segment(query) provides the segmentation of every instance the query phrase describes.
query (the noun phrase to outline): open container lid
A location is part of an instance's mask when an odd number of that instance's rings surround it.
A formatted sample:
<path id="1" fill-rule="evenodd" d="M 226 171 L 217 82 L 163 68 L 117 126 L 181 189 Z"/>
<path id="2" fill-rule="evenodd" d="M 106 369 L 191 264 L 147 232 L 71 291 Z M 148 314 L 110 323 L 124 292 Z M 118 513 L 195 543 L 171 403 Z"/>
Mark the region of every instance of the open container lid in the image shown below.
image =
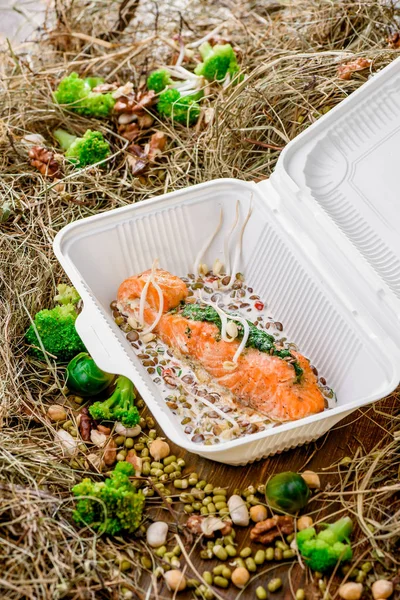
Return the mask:
<path id="1" fill-rule="evenodd" d="M 290 219 L 308 233 L 310 255 L 329 279 L 330 272 L 342 280 L 342 294 L 347 303 L 352 302 L 351 295 L 357 290 L 357 307 L 353 309 L 354 317 L 376 322 L 400 348 L 400 188 L 399 184 L 400 162 L 400 59 L 397 59 L 291 142 L 282 153 L 270 182 L 280 196 L 280 207 Z M 365 314 L 359 309 L 360 303 L 365 309 Z"/>

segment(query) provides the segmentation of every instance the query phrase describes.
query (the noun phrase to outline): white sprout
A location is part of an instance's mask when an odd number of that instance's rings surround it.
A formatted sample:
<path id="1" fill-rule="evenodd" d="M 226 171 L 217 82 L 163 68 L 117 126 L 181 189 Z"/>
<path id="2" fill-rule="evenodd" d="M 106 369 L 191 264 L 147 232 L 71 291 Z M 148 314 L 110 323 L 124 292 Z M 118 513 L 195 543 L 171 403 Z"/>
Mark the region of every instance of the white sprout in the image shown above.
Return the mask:
<path id="1" fill-rule="evenodd" d="M 189 48 L 194 48 L 198 47 L 203 43 L 207 41 L 213 37 L 225 26 L 226 26 L 226 22 L 222 22 L 224 23 L 221 23 L 210 32 L 202 38 L 193 42 L 187 44 L 186 47 Z"/>
<path id="2" fill-rule="evenodd" d="M 199 290 L 199 297 L 202 303 L 211 306 L 216 311 L 219 316 L 221 320 L 221 339 L 226 342 L 230 343 L 230 342 L 234 341 L 234 338 L 228 336 L 226 329 L 228 321 L 228 314 L 221 309 L 216 302 L 209 300 L 204 299 L 201 293 L 201 290 Z"/>
<path id="3" fill-rule="evenodd" d="M 151 332 L 156 326 L 161 318 L 164 306 L 162 290 L 161 289 L 154 279 L 155 271 L 158 265 L 158 259 L 155 259 L 153 262 L 152 268 L 150 276 L 142 290 L 140 298 L 139 313 L 139 322 L 143 325 L 145 324 L 144 317 L 144 311 L 148 290 L 151 283 L 156 290 L 158 294 L 159 298 L 159 306 L 156 318 L 152 325 L 142 331 L 143 334 Z"/>
<path id="4" fill-rule="evenodd" d="M 199 396 L 188 387 L 183 384 L 181 380 L 179 380 L 179 383 L 186 392 L 219 414 L 222 418 L 227 420 L 232 423 L 234 427 L 238 427 L 237 422 L 231 418 L 225 413 L 208 400 L 202 396 Z"/>
<path id="5" fill-rule="evenodd" d="M 242 317 L 236 316 L 232 316 L 231 319 L 241 323 L 243 327 L 243 335 L 242 340 L 233 358 L 233 363 L 237 363 L 239 358 L 245 347 L 248 340 L 249 335 L 250 331 L 249 325 L 247 322 L 247 320 Z"/>
<path id="6" fill-rule="evenodd" d="M 167 69 L 170 74 L 174 77 L 178 79 L 188 80 L 190 79 L 194 81 L 201 79 L 201 77 L 195 74 L 183 67 L 179 65 L 174 65 L 176 66 L 168 66 Z"/>
<path id="7" fill-rule="evenodd" d="M 180 50 L 179 55 L 175 64 L 175 66 L 181 66 L 182 63 L 185 55 L 185 45 L 181 37 L 179 38 Z"/>
<path id="8" fill-rule="evenodd" d="M 218 233 L 222 225 L 223 212 L 221 207 L 220 213 L 220 217 L 218 225 L 215 231 L 214 232 L 206 242 L 199 252 L 195 259 L 194 268 L 194 272 L 197 277 L 199 274 L 199 267 L 202 258 Z"/>
<path id="9" fill-rule="evenodd" d="M 152 332 L 159 322 L 163 313 L 164 305 L 164 300 L 162 291 L 160 287 L 157 282 L 153 279 L 152 284 L 156 290 L 158 294 L 159 300 L 159 306 L 157 314 L 155 319 L 151 326 L 150 326 L 142 331 L 142 334 L 144 334 Z"/>
<path id="10" fill-rule="evenodd" d="M 182 97 L 183 96 L 191 95 L 205 88 L 206 84 L 206 80 L 201 76 L 196 75 L 192 73 L 183 67 L 179 65 L 167 67 L 168 71 L 172 77 L 181 81 L 174 82 L 170 87 L 175 89 L 179 91 Z"/>
<path id="11" fill-rule="evenodd" d="M 221 286 L 221 290 L 229 289 L 235 281 L 235 275 L 237 270 L 242 248 L 242 243 L 244 231 L 252 212 L 252 206 L 250 202 L 249 211 L 240 230 L 239 235 L 238 245 L 236 249 L 231 274 L 230 280 L 226 286 Z"/>
<path id="12" fill-rule="evenodd" d="M 243 336 L 241 342 L 238 347 L 236 351 L 232 360 L 233 363 L 236 364 L 247 343 L 250 331 L 249 325 L 246 319 L 240 316 L 234 315 L 227 313 L 222 309 L 216 303 L 203 299 L 203 298 L 199 290 L 199 298 L 204 304 L 212 306 L 216 311 L 220 317 L 222 326 L 221 329 L 221 339 L 226 342 L 233 342 L 236 338 L 232 338 L 227 335 L 226 328 L 228 320 L 235 321 L 241 323 L 243 330 Z"/>
<path id="13" fill-rule="evenodd" d="M 230 269 L 230 256 L 229 247 L 231 238 L 234 231 L 238 223 L 239 219 L 239 200 L 237 200 L 236 205 L 236 210 L 235 219 L 231 229 L 227 236 L 225 237 L 224 244 L 224 259 L 225 269 L 228 273 Z"/>

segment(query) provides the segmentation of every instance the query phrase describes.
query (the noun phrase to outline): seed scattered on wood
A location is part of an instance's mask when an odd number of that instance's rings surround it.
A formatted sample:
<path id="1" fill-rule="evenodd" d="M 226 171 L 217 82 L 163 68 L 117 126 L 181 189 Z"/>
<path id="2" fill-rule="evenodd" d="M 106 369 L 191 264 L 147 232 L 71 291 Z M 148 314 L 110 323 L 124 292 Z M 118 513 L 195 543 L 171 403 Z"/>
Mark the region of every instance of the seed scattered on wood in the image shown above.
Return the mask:
<path id="1" fill-rule="evenodd" d="M 186 588 L 187 582 L 185 577 L 181 571 L 177 569 L 172 569 L 164 573 L 164 578 L 168 586 L 171 591 L 175 591 L 177 592 L 182 591 Z"/>
<path id="2" fill-rule="evenodd" d="M 161 439 L 156 439 L 151 443 L 149 451 L 151 456 L 157 461 L 159 461 L 167 457 L 170 453 L 170 448 L 169 444 L 165 441 Z"/>
<path id="3" fill-rule="evenodd" d="M 344 600 L 358 600 L 361 598 L 363 590 L 363 585 L 360 583 L 351 582 L 347 582 L 339 587 L 338 592 L 340 597 Z"/>
<path id="4" fill-rule="evenodd" d="M 313 524 L 313 520 L 311 517 L 307 516 L 302 516 L 298 518 L 297 523 L 297 531 L 301 531 L 312 526 Z"/>
<path id="5" fill-rule="evenodd" d="M 95 444 L 97 447 L 101 448 L 105 446 L 107 440 L 107 436 L 104 434 L 95 429 L 92 429 L 90 433 L 90 439 L 94 445 Z"/>
<path id="6" fill-rule="evenodd" d="M 382 579 L 375 581 L 372 585 L 372 593 L 374 600 L 383 600 L 389 598 L 393 593 L 394 587 L 392 581 Z"/>
<path id="7" fill-rule="evenodd" d="M 307 484 L 310 489 L 318 489 L 321 487 L 320 480 L 318 474 L 312 471 L 306 471 L 300 474 L 301 476 Z"/>
<path id="8" fill-rule="evenodd" d="M 149 526 L 146 533 L 146 539 L 149 546 L 153 548 L 157 548 L 163 546 L 166 542 L 168 531 L 168 524 L 164 522 L 160 521 L 156 521 Z"/>
<path id="9" fill-rule="evenodd" d="M 274 540 L 281 537 L 282 535 L 289 535 L 293 533 L 294 529 L 294 522 L 292 517 L 275 515 L 274 517 L 257 523 L 250 533 L 250 539 L 266 545 L 270 544 Z"/>
<path id="10" fill-rule="evenodd" d="M 108 466 L 112 466 L 115 463 L 117 454 L 117 446 L 114 440 L 115 439 L 110 438 L 105 448 L 105 450 L 103 456 L 104 463 Z"/>
<path id="11" fill-rule="evenodd" d="M 70 433 L 63 429 L 61 429 L 56 432 L 55 436 L 56 440 L 60 442 L 66 454 L 70 456 L 74 455 L 77 449 L 78 445 L 78 440 L 71 435 Z"/>
<path id="12" fill-rule="evenodd" d="M 242 526 L 248 526 L 250 519 L 249 512 L 245 502 L 239 495 L 232 495 L 228 501 L 228 507 L 231 519 L 235 525 Z"/>
<path id="13" fill-rule="evenodd" d="M 67 414 L 63 406 L 55 404 L 49 407 L 47 411 L 47 415 L 51 421 L 57 422 L 66 420 L 67 416 Z"/>
<path id="14" fill-rule="evenodd" d="M 258 522 L 265 520 L 267 517 L 267 510 L 265 506 L 261 505 L 255 505 L 257 506 L 252 506 L 250 509 L 250 517 L 252 521 L 257 523 Z"/>
<path id="15" fill-rule="evenodd" d="M 91 431 L 93 427 L 93 421 L 90 415 L 87 407 L 83 407 L 80 413 L 79 430 L 83 441 L 91 441 Z"/>

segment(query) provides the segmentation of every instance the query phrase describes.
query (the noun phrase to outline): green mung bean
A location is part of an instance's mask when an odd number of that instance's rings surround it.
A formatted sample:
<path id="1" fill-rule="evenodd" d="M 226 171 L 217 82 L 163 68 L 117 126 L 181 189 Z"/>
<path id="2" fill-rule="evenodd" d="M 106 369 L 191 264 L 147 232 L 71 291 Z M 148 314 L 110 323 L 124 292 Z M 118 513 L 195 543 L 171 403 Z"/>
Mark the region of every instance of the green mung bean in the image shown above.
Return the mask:
<path id="1" fill-rule="evenodd" d="M 275 578 L 270 580 L 267 586 L 269 591 L 271 592 L 275 592 L 276 591 L 282 587 L 282 580 L 279 578 Z"/>
<path id="2" fill-rule="evenodd" d="M 229 585 L 229 580 L 222 576 L 215 576 L 214 579 L 214 585 L 219 586 L 217 587 L 227 588 Z"/>

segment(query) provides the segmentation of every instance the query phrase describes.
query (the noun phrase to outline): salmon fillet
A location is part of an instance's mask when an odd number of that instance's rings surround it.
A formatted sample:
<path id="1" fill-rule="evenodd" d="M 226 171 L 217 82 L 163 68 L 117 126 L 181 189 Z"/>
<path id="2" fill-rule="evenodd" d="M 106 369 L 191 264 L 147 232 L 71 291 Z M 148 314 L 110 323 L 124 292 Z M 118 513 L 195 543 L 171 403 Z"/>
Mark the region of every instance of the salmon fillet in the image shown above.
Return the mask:
<path id="1" fill-rule="evenodd" d="M 304 372 L 299 382 L 297 379 L 293 366 L 283 359 L 252 348 L 246 348 L 241 355 L 234 370 L 224 369 L 224 363 L 232 361 L 240 341 L 227 342 L 221 341 L 218 327 L 212 323 L 191 320 L 180 315 L 165 312 L 178 306 L 187 296 L 187 288 L 182 280 L 166 271 L 156 269 L 154 278 L 163 292 L 163 314 L 154 332 L 172 349 L 188 359 L 196 361 L 212 376 L 217 383 L 230 391 L 242 405 L 249 407 L 267 416 L 271 419 L 282 422 L 300 419 L 324 410 L 324 399 L 308 360 L 300 353 L 292 352 Z M 125 314 L 134 314 L 134 310 L 131 306 L 132 299 L 139 298 L 145 283 L 150 276 L 151 271 L 146 271 L 140 275 L 131 277 L 123 282 L 118 291 L 117 302 Z M 147 304 L 144 314 L 145 321 L 150 324 L 154 321 L 159 305 L 159 297 L 154 287 L 150 284 L 147 296 Z"/>

